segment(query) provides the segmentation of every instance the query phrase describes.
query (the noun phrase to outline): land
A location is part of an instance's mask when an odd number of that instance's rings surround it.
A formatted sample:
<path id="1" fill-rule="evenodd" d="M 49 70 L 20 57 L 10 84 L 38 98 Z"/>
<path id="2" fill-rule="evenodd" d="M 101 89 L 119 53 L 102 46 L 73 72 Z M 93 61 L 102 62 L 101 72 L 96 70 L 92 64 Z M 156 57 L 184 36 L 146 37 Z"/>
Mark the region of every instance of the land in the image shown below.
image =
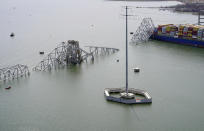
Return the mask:
<path id="1" fill-rule="evenodd" d="M 198 2 L 194 3 L 187 3 L 181 4 L 174 6 L 169 7 L 172 8 L 176 11 L 181 12 L 196 12 L 204 10 L 204 3 L 202 2 Z"/>
<path id="2" fill-rule="evenodd" d="M 203 12 L 204 12 L 204 0 L 175 0 L 182 3 L 174 6 L 162 7 L 160 7 L 162 9 L 171 9 L 178 12 L 197 12 L 201 10 Z M 176 1 L 174 0 L 109 0 L 112 1 Z M 158 7 L 136 7 L 139 8 L 158 8 Z M 204 14 L 204 13 L 201 13 L 203 14 Z"/>

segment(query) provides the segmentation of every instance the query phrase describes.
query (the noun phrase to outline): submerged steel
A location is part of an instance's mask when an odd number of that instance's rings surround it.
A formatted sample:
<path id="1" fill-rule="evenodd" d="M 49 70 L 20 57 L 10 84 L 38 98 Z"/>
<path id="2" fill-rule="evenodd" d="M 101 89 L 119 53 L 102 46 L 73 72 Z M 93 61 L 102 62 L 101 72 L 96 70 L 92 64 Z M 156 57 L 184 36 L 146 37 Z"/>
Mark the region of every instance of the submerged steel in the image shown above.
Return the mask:
<path id="1" fill-rule="evenodd" d="M 25 76 L 30 74 L 28 67 L 29 66 L 18 64 L 10 67 L 7 67 L 0 69 L 0 81 L 4 81 L 13 79 L 17 79 L 17 78 Z"/>
<path id="2" fill-rule="evenodd" d="M 152 34 L 153 34 L 155 27 L 153 22 L 151 18 L 143 18 L 143 19 L 140 25 L 137 29 L 133 35 L 132 39 L 131 40 L 132 43 L 138 43 L 147 42 Z"/>
<path id="3" fill-rule="evenodd" d="M 68 65 L 73 64 L 79 64 L 85 60 L 86 62 L 88 57 L 91 57 L 92 60 L 94 60 L 94 54 L 98 54 L 100 49 L 100 53 L 110 53 L 113 52 L 118 51 L 118 49 L 112 48 L 103 47 L 91 46 L 86 46 L 90 48 L 90 52 L 88 52 L 80 48 L 79 43 L 79 42 L 74 40 L 70 40 L 66 42 L 63 42 L 59 45 L 50 53 L 36 66 L 32 69 L 36 71 L 41 71 L 50 70 L 55 67 Z"/>
<path id="4" fill-rule="evenodd" d="M 105 47 L 93 46 L 84 46 L 89 48 L 89 52 L 94 55 L 102 54 L 102 55 L 114 53 L 120 50 L 116 48 Z"/>
<path id="5" fill-rule="evenodd" d="M 88 55 L 89 56 L 93 56 L 92 54 L 87 52 L 79 47 L 79 43 L 78 41 L 70 40 L 66 42 L 63 42 L 59 45 L 41 61 L 38 65 L 33 68 L 33 70 L 38 71 L 43 71 L 48 69 L 49 70 L 53 68 L 53 67 L 62 66 L 70 64 L 80 64 L 83 60 L 87 60 Z"/>

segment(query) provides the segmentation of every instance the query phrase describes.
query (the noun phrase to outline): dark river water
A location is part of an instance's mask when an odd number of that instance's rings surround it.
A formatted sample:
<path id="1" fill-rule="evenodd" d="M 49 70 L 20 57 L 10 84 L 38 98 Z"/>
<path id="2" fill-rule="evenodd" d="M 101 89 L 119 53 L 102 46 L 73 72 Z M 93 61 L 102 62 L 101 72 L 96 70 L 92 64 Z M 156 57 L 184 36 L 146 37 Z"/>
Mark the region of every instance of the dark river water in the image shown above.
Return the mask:
<path id="1" fill-rule="evenodd" d="M 51 1 L 46 0 L 42 1 L 38 0 L 1 0 L 0 5 L 0 67 L 4 67 L 20 63 L 28 65 L 31 72 L 29 77 L 7 82 L 0 82 L 0 131 L 134 131 L 204 131 L 204 99 L 203 95 L 204 89 L 204 49 L 197 48 L 156 41 L 151 41 L 137 45 L 129 44 L 129 87 L 147 90 L 153 99 L 153 103 L 145 105 L 126 105 L 106 101 L 103 93 L 105 88 L 116 88 L 125 86 L 125 19 L 120 14 L 124 12 L 121 6 L 129 5 L 134 6 L 164 6 L 177 4 L 177 2 L 126 2 L 95 0 L 63 0 L 59 1 L 55 0 Z M 71 39 L 78 40 L 82 49 L 87 49 L 83 46 L 89 45 L 115 47 L 120 49 L 120 51 L 111 55 L 96 57 L 93 64 L 89 61 L 76 66 L 71 66 L 61 69 L 44 72 L 36 72 L 31 69 L 39 62 L 53 49 L 61 42 Z M 147 17 L 151 17 L 155 25 L 164 24 L 197 23 L 197 16 L 186 13 L 177 13 L 170 11 L 162 11 L 158 9 L 142 8 L 137 8 L 129 12 L 137 16 L 129 20 L 129 31 L 135 31 L 142 18 Z M 131 68 L 138 67 L 142 70 L 136 75 Z M 15 32 L 15 38 L 10 38 L 9 36 L 11 32 Z M 38 52 L 44 50 L 46 55 L 40 56 Z M 9 86 L 13 87 L 9 90 L 4 89 Z M 121 61 L 116 62 L 117 58 Z"/>

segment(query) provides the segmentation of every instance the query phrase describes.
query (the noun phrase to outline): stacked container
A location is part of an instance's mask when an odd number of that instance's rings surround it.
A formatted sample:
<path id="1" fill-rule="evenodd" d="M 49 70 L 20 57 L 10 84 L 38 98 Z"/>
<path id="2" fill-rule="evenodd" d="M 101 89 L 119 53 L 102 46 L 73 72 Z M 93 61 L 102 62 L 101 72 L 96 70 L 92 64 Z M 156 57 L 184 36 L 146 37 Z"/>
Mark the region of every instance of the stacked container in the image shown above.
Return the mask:
<path id="1" fill-rule="evenodd" d="M 170 36 L 173 37 L 177 36 L 178 34 L 178 27 L 175 25 L 171 25 L 170 30 Z"/>
<path id="2" fill-rule="evenodd" d="M 157 32 L 160 36 L 162 33 L 162 25 L 159 25 L 157 31 L 159 32 Z"/>
<path id="3" fill-rule="evenodd" d="M 199 28 L 197 34 L 197 38 L 198 40 L 202 40 L 203 32 L 204 28 Z"/>
<path id="4" fill-rule="evenodd" d="M 163 26 L 162 29 L 162 34 L 166 34 L 166 26 Z"/>
<path id="5" fill-rule="evenodd" d="M 181 38 L 183 37 L 183 30 L 185 26 L 183 25 L 179 25 L 178 30 L 178 37 Z"/>
<path id="6" fill-rule="evenodd" d="M 187 37 L 188 39 L 192 39 L 193 26 L 189 26 L 188 28 Z"/>
<path id="7" fill-rule="evenodd" d="M 164 25 L 159 25 L 157 29 L 158 36 L 159 35 L 169 36 L 171 37 L 188 39 L 199 40 L 203 40 L 204 42 L 204 26 L 196 25 L 185 24 L 175 25 L 171 24 L 168 24 Z"/>
<path id="8" fill-rule="evenodd" d="M 158 34 L 161 35 L 161 34 L 164 35 L 169 35 L 169 34 L 171 30 L 171 25 L 174 25 L 172 24 L 167 24 L 165 25 L 159 25 L 158 28 Z"/>
<path id="9" fill-rule="evenodd" d="M 198 37 L 198 33 L 199 27 L 198 26 L 194 26 L 192 33 L 192 39 L 197 39 Z"/>
<path id="10" fill-rule="evenodd" d="M 183 37 L 186 38 L 188 37 L 188 26 L 184 26 L 183 33 Z"/>
<path id="11" fill-rule="evenodd" d="M 166 25 L 166 32 L 167 36 L 169 33 L 170 35 L 171 25 L 168 25 L 167 27 Z"/>
<path id="12" fill-rule="evenodd" d="M 204 30 L 203 33 L 201 40 L 203 40 L 204 42 Z"/>

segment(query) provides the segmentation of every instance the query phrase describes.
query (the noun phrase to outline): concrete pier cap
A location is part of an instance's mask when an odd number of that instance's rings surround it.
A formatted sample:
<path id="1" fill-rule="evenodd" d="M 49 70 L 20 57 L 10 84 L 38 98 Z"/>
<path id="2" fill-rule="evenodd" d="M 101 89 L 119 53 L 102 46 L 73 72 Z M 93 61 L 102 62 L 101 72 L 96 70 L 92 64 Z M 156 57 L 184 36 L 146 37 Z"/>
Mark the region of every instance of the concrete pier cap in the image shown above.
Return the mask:
<path id="1" fill-rule="evenodd" d="M 125 88 L 107 88 L 104 90 L 104 94 L 106 98 L 106 100 L 120 103 L 129 104 L 137 104 L 152 103 L 152 98 L 149 94 L 149 93 L 143 90 L 131 88 L 128 89 L 128 93 L 125 92 Z M 145 98 L 138 98 L 134 96 L 136 95 L 140 95 L 144 97 Z M 112 94 L 114 94 L 121 94 L 118 96 Z"/>

